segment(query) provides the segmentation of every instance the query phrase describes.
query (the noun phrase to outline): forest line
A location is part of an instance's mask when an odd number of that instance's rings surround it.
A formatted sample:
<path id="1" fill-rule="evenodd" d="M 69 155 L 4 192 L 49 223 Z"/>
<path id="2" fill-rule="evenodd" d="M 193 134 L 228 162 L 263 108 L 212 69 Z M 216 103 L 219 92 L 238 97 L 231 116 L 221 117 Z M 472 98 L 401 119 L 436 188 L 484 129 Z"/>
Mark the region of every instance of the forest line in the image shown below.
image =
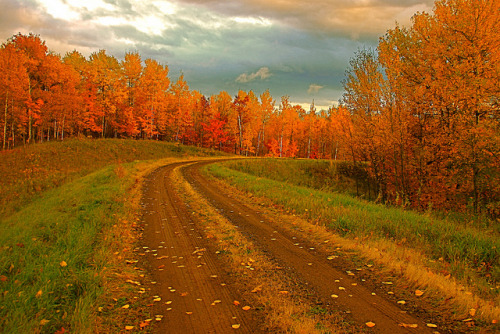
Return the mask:
<path id="1" fill-rule="evenodd" d="M 167 140 L 249 156 L 316 158 L 352 161 L 355 166 L 366 168 L 377 185 L 380 201 L 424 210 L 430 208 L 459 210 L 500 216 L 500 2 L 492 0 L 438 0 L 432 13 L 416 13 L 408 28 L 397 26 L 381 37 L 376 50 L 359 50 L 352 59 L 344 83 L 345 93 L 338 107 L 317 111 L 312 104 L 310 110 L 292 104 L 288 95 L 275 100 L 267 90 L 258 96 L 252 91 L 240 91 L 233 97 L 225 91 L 208 97 L 190 88 L 182 75 L 174 81 L 170 80 L 168 67 L 152 59 L 143 60 L 138 52 L 126 53 L 122 62 L 102 50 L 85 57 L 76 50 L 62 57 L 50 51 L 39 35 L 16 34 L 0 47 L 0 97 L 4 112 L 0 120 L 3 150 L 27 143 L 82 136 Z"/>

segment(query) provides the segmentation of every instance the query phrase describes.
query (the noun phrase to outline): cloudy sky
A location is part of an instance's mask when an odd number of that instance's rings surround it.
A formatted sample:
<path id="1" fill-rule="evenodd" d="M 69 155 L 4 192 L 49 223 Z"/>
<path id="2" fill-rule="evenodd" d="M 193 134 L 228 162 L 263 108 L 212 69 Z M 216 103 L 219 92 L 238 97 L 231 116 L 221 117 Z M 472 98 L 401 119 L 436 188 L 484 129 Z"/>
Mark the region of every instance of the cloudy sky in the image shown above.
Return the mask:
<path id="1" fill-rule="evenodd" d="M 397 23 L 407 26 L 412 15 L 418 11 L 432 11 L 433 0 L 168 0 L 0 0 L 0 39 L 2 43 L 14 34 L 31 32 L 40 35 L 50 49 L 62 55 L 75 49 L 87 56 L 101 49 L 121 60 L 128 51 L 138 51 L 143 59 L 152 58 L 169 67 L 171 80 L 176 80 L 182 70 L 190 87 L 206 95 L 216 94 L 223 89 L 234 96 L 239 89 L 260 94 L 267 88 L 277 101 L 283 95 L 289 95 L 292 102 L 308 106 L 313 99 L 319 107 L 327 107 L 335 103 L 342 95 L 342 79 L 355 50 L 377 46 L 378 37 Z"/>

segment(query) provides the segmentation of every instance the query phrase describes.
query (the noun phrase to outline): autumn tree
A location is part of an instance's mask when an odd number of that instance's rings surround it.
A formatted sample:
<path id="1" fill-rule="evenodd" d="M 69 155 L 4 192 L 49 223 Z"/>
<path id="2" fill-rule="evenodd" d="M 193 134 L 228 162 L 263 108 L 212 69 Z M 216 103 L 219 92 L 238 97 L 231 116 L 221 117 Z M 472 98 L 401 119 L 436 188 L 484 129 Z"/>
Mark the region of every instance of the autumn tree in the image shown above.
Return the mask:
<path id="1" fill-rule="evenodd" d="M 16 128 L 22 125 L 22 121 L 19 117 L 25 104 L 25 102 L 28 98 L 29 78 L 26 66 L 27 59 L 23 51 L 19 50 L 12 43 L 2 44 L 0 51 L 0 97 L 4 108 L 3 127 L 3 142 L 2 147 L 4 150 L 9 147 L 14 146 L 14 142 L 16 135 Z"/>

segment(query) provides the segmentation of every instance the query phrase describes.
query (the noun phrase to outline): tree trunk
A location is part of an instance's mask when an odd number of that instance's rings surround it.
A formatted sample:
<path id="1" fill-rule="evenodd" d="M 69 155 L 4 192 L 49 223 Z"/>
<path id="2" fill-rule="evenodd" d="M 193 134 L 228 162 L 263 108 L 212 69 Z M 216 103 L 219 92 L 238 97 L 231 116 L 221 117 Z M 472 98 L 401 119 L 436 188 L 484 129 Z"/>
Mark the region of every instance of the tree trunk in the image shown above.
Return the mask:
<path id="1" fill-rule="evenodd" d="M 7 121 L 8 103 L 8 90 L 6 93 L 5 107 L 4 122 L 4 128 L 3 145 L 3 149 L 4 151 L 6 146 L 7 128 Z"/>

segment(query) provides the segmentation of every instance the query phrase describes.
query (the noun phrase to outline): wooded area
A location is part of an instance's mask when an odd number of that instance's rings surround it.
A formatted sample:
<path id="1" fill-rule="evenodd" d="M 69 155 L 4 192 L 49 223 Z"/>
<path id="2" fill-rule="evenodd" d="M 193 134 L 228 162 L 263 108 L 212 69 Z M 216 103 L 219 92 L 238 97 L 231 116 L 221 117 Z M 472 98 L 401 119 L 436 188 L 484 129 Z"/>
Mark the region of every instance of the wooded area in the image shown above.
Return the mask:
<path id="1" fill-rule="evenodd" d="M 354 165 L 366 167 L 376 181 L 380 201 L 421 209 L 433 208 L 467 210 L 500 216 L 500 2 L 493 0 L 442 0 L 436 2 L 434 13 L 416 13 L 409 28 L 397 26 L 381 38 L 377 50 L 360 50 L 351 61 L 344 84 L 345 92 L 339 107 L 316 111 L 313 104 L 309 111 L 292 104 L 288 95 L 276 101 L 267 90 L 258 96 L 253 92 L 240 91 L 233 97 L 224 91 L 209 97 L 190 89 L 182 74 L 174 83 L 168 76 L 169 68 L 152 59 L 143 60 L 138 52 L 127 53 L 121 61 L 101 50 L 87 58 L 75 50 L 62 57 L 51 52 L 38 35 L 16 34 L 0 47 L 0 98 L 4 108 L 0 123 L 2 127 L 2 148 L 6 150 L 23 144 L 81 136 L 168 140 L 190 145 L 212 148 L 243 155 L 313 158 L 353 160 Z"/>

